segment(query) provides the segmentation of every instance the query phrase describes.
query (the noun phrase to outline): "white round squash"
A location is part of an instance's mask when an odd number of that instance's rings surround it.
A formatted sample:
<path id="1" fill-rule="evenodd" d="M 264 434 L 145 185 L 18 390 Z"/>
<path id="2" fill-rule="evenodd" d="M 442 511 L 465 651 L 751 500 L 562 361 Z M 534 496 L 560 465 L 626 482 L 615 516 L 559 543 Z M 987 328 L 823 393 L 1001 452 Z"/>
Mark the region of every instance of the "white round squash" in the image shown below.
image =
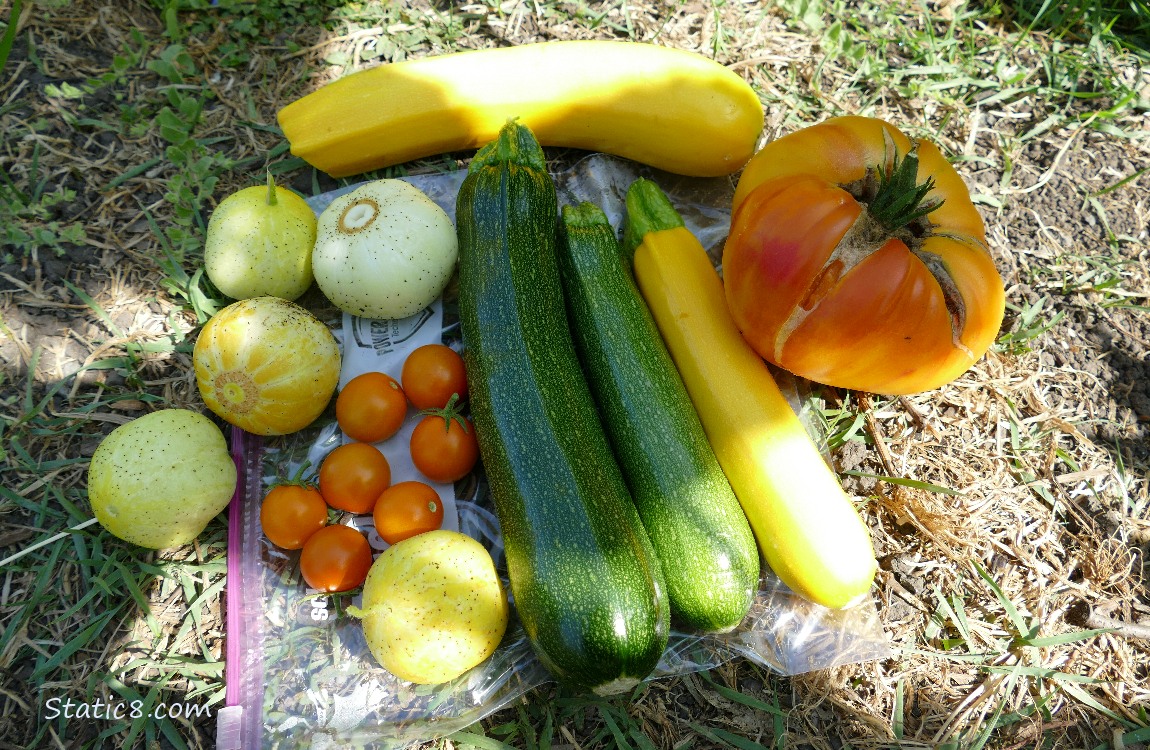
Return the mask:
<path id="1" fill-rule="evenodd" d="M 376 319 L 404 318 L 420 312 L 442 294 L 454 271 L 458 255 L 458 244 L 454 226 L 446 212 L 418 188 L 400 179 L 382 179 L 367 183 L 333 201 L 319 216 L 316 242 L 312 256 L 312 270 L 319 288 L 334 305 L 355 316 Z"/>

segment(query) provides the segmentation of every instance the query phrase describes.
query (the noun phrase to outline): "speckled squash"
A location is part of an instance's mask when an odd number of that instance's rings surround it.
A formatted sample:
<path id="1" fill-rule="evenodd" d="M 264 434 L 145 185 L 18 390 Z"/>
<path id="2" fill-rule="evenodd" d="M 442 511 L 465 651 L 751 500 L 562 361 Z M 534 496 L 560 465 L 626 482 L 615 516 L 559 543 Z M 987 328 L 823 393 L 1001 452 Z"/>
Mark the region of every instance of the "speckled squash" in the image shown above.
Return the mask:
<path id="1" fill-rule="evenodd" d="M 268 295 L 291 300 L 299 298 L 311 285 L 313 280 L 311 257 L 316 238 L 317 219 L 314 212 L 304 199 L 287 188 L 275 185 L 269 172 L 267 185 L 244 188 L 224 198 L 212 213 L 205 235 L 204 268 L 209 278 L 221 292 L 235 300 Z"/>
<path id="2" fill-rule="evenodd" d="M 509 604 L 489 552 L 477 541 L 462 533 L 439 529 L 412 536 L 389 547 L 374 563 L 363 586 L 362 608 L 348 611 L 360 617 L 369 649 L 382 666 L 397 677 L 419 684 L 439 684 L 456 678 L 488 658 L 500 644 L 509 621 Z"/>
<path id="3" fill-rule="evenodd" d="M 458 253 L 455 229 L 448 214 L 420 189 L 400 179 L 381 179 L 366 183 L 335 199 L 319 216 L 315 246 L 312 253 L 312 267 L 317 286 L 333 304 L 351 315 L 375 319 L 399 319 L 417 314 L 441 295 L 454 272 Z"/>
<path id="4" fill-rule="evenodd" d="M 193 351 L 194 368 L 200 393 L 206 405 L 224 420 L 251 433 L 266 436 L 293 433 L 311 424 L 325 409 L 336 389 L 341 363 L 339 348 L 334 336 L 325 324 L 301 306 L 280 298 L 265 296 L 240 301 L 226 307 L 210 319 L 200 332 Z"/>
<path id="5" fill-rule="evenodd" d="M 165 409 L 145 415 L 118 427 L 102 440 L 93 454 L 88 470 L 88 494 L 94 515 L 104 528 L 118 538 L 147 548 L 160 549 L 186 544 L 199 535 L 210 521 L 227 506 L 236 488 L 237 472 L 221 429 L 205 415 L 186 409 Z"/>
<path id="6" fill-rule="evenodd" d="M 513 122 L 474 159 L 458 196 L 456 215 L 460 239 L 459 308 L 472 412 L 483 462 L 503 534 L 509 579 L 519 617 L 538 657 L 558 680 L 603 694 L 629 690 L 653 670 L 667 645 L 670 619 L 664 576 L 611 450 L 577 357 L 567 322 L 556 254 L 557 197 L 539 145 L 527 127 Z"/>

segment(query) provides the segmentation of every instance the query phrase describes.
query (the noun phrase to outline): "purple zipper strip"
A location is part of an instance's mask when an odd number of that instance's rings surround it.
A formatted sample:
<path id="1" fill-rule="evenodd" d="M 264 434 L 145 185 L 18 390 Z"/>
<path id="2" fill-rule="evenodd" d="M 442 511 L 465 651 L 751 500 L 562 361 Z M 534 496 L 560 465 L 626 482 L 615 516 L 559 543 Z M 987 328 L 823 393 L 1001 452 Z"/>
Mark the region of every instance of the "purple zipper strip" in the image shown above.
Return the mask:
<path id="1" fill-rule="evenodd" d="M 232 451 L 238 474 L 237 490 L 229 509 L 226 602 L 225 707 L 218 720 L 227 722 L 228 748 L 259 748 L 262 726 L 263 685 L 261 556 L 258 523 L 258 506 L 262 491 L 262 439 L 233 426 L 231 431 Z M 218 747 L 221 727 L 217 727 Z"/>
<path id="2" fill-rule="evenodd" d="M 242 647 L 240 634 L 242 621 L 239 604 L 242 595 L 241 552 L 243 535 L 241 530 L 243 501 L 247 486 L 245 449 L 246 444 L 244 431 L 233 427 L 231 431 L 232 455 L 238 474 L 237 486 L 229 507 L 228 547 L 227 553 L 226 616 L 225 698 L 225 706 L 239 705 L 240 683 L 239 679 Z"/>

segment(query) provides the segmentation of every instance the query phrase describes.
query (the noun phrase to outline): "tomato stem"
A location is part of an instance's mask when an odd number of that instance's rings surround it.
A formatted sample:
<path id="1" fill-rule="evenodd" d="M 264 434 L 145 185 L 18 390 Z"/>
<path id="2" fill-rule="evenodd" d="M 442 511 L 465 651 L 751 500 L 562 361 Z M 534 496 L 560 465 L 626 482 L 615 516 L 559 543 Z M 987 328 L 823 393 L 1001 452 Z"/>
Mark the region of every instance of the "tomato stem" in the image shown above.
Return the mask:
<path id="1" fill-rule="evenodd" d="M 470 424 L 467 419 L 463 416 L 463 408 L 460 402 L 460 396 L 457 391 L 450 398 L 444 407 L 440 408 L 430 408 L 422 410 L 418 413 L 425 416 L 437 416 L 443 418 L 445 425 L 445 432 L 449 432 L 452 420 L 457 421 L 464 431 L 466 433 L 470 432 Z"/>
<path id="2" fill-rule="evenodd" d="M 926 199 L 927 194 L 935 187 L 934 177 L 929 176 L 921 183 L 917 183 L 919 159 L 914 147 L 901 160 L 896 151 L 888 167 L 876 169 L 878 182 L 877 189 L 868 206 L 871 216 L 889 232 L 906 226 L 937 209 L 944 201 L 939 198 Z"/>
<path id="3" fill-rule="evenodd" d="M 317 487 L 318 485 L 314 478 L 308 479 L 304 479 L 305 474 L 310 470 L 312 465 L 309 459 L 303 462 L 294 474 L 289 478 L 281 479 L 277 482 L 277 486 L 284 485 L 288 485 L 304 487 Z"/>

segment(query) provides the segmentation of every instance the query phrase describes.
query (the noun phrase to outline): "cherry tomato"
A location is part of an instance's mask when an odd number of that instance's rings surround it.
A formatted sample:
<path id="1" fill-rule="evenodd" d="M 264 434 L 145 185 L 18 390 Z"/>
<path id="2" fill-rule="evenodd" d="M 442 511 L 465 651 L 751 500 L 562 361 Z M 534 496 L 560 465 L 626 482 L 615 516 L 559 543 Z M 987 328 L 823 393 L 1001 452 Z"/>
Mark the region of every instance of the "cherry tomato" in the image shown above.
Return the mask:
<path id="1" fill-rule="evenodd" d="M 390 464 L 384 455 L 370 443 L 352 442 L 338 447 L 328 454 L 321 465 L 319 475 L 319 489 L 327 504 L 333 508 L 359 514 L 371 513 L 378 496 L 391 484 Z"/>
<path id="2" fill-rule="evenodd" d="M 336 399 L 336 416 L 338 424 L 345 434 L 355 440 L 370 443 L 385 440 L 395 434 L 405 421 L 407 413 L 407 398 L 399 382 L 383 372 L 366 372 L 351 379 L 339 393 Z"/>
<path id="3" fill-rule="evenodd" d="M 440 497 L 434 488 L 422 481 L 410 480 L 392 485 L 379 496 L 373 512 L 375 527 L 381 538 L 390 545 L 420 533 L 439 529 L 443 523 L 444 511 Z"/>
<path id="4" fill-rule="evenodd" d="M 455 407 L 453 398 L 446 409 L 438 410 L 429 410 L 415 427 L 410 440 L 410 450 L 413 463 L 420 472 L 433 481 L 446 483 L 455 481 L 467 475 L 475 465 L 479 456 L 478 446 L 473 424 L 459 414 Z"/>
<path id="5" fill-rule="evenodd" d="M 293 550 L 302 548 L 309 537 L 327 525 L 328 506 L 319 490 L 315 486 L 296 484 L 282 484 L 274 487 L 267 493 L 261 505 L 260 519 L 263 532 L 271 542 L 283 549 Z"/>
<path id="6" fill-rule="evenodd" d="M 441 344 L 428 344 L 415 349 L 405 361 L 401 373 L 402 386 L 412 404 L 419 409 L 445 408 L 453 394 L 458 394 L 458 400 L 467 399 L 467 382 L 464 362 L 461 356 L 449 347 Z"/>
<path id="7" fill-rule="evenodd" d="M 323 528 L 311 536 L 303 546 L 300 556 L 300 571 L 306 583 L 312 588 L 325 592 L 347 591 L 362 585 L 373 562 L 371 547 L 363 533 L 346 525 L 334 524 Z"/>

